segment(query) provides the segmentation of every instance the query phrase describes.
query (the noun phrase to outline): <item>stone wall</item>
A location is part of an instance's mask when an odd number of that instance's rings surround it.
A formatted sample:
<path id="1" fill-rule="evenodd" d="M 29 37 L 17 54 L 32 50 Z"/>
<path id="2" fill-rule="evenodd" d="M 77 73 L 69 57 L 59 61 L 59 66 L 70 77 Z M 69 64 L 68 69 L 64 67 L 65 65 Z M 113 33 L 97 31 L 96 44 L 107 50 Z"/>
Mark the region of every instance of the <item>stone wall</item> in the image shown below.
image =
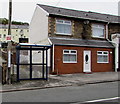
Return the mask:
<path id="1" fill-rule="evenodd" d="M 91 31 L 92 33 L 91 28 L 91 23 L 85 24 L 84 25 L 84 20 L 76 19 L 69 18 L 66 20 L 70 20 L 72 24 L 72 25 L 71 29 L 72 33 L 71 35 L 65 35 L 57 34 L 56 36 L 56 22 L 55 24 L 56 20 L 56 17 L 49 17 L 49 22 L 48 27 L 49 33 L 48 31 L 49 35 L 50 36 L 59 37 L 63 37 L 78 38 L 83 38 L 87 39 L 85 38 L 90 39 L 91 37 Z M 65 20 L 67 19 L 62 17 L 61 19 Z M 59 16 L 58 18 L 60 18 Z"/>
<path id="2" fill-rule="evenodd" d="M 108 27 L 108 37 L 111 41 L 111 34 L 113 34 L 120 33 L 120 24 L 109 24 Z"/>
<path id="3" fill-rule="evenodd" d="M 92 21 L 88 21 L 83 19 L 69 18 L 65 17 L 61 17 L 57 16 L 58 17 L 52 16 L 50 16 L 49 19 L 48 30 L 49 30 L 48 34 L 49 32 L 49 36 L 60 37 L 75 38 L 90 39 L 96 39 L 94 40 L 98 39 L 102 40 L 105 38 L 96 38 L 92 37 L 92 23 L 104 24 L 105 26 L 105 30 L 107 30 L 106 27 L 107 23 Z M 66 35 L 56 34 L 56 19 L 70 20 L 72 24 L 70 25 L 72 25 L 71 29 L 72 33 L 71 35 Z M 120 33 L 120 24 L 110 24 L 112 23 L 108 24 L 108 36 L 109 40 L 111 38 L 111 34 Z M 106 36 L 106 31 L 105 34 Z"/>
<path id="4" fill-rule="evenodd" d="M 73 33 L 75 38 L 82 38 L 83 30 L 83 22 L 78 20 L 74 20 L 74 26 L 73 24 L 74 29 L 74 33 Z"/>

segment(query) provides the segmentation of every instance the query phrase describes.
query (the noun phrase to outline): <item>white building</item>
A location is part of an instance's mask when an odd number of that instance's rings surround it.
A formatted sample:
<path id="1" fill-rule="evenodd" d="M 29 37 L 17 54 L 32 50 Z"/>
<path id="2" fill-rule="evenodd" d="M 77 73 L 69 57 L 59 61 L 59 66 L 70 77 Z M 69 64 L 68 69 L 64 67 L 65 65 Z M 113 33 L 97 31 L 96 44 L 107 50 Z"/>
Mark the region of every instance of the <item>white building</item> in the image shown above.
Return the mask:
<path id="1" fill-rule="evenodd" d="M 19 38 L 29 38 L 29 25 L 11 25 L 11 40 L 15 42 L 19 43 Z M 7 42 L 8 30 L 8 25 L 0 24 L 0 41 L 3 42 Z"/>

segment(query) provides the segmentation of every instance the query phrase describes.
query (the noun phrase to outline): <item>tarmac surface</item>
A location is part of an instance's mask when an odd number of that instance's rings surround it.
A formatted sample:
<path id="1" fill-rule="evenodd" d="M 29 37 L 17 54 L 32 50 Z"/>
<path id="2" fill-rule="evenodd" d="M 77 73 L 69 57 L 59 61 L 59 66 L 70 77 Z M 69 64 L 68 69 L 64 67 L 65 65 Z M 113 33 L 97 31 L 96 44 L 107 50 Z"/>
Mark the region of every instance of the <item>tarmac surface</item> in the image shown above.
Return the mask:
<path id="1" fill-rule="evenodd" d="M 15 82 L 9 85 L 5 84 L 5 85 L 0 85 L 1 86 L 2 86 L 2 91 L 0 88 L 0 93 L 15 91 L 31 90 L 38 89 L 51 88 L 58 87 L 75 86 L 81 86 L 86 84 L 103 83 L 111 82 L 116 81 L 120 81 L 120 76 L 119 78 L 120 72 L 96 72 L 98 73 L 94 73 L 84 74 L 86 73 L 72 74 L 56 75 L 49 75 L 49 77 L 48 81 L 42 80 L 34 80 L 30 81 L 30 80 L 25 81 L 21 81 L 16 83 Z"/>

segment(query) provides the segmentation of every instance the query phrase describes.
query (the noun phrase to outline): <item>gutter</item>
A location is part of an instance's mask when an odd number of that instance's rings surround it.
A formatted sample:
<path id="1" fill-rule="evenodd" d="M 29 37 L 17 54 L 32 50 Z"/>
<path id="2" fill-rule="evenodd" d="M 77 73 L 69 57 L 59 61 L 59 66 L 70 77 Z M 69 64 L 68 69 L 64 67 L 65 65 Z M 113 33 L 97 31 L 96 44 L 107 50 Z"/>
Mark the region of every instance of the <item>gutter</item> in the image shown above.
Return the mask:
<path id="1" fill-rule="evenodd" d="M 60 16 L 72 18 L 82 19 L 87 20 L 96 21 L 100 22 L 104 22 L 108 23 L 108 21 L 106 20 L 95 19 L 84 17 L 78 17 L 74 16 L 64 15 L 60 14 L 50 13 L 50 15 Z M 118 24 L 120 22 L 114 22 L 116 21 L 112 22 L 109 23 L 117 23 Z"/>
<path id="2" fill-rule="evenodd" d="M 73 44 L 55 44 L 53 45 L 60 46 L 71 46 L 80 47 L 84 47 L 97 48 L 116 48 L 114 46 L 112 47 L 104 46 L 100 46 L 90 45 L 92 46 L 85 45 Z"/>

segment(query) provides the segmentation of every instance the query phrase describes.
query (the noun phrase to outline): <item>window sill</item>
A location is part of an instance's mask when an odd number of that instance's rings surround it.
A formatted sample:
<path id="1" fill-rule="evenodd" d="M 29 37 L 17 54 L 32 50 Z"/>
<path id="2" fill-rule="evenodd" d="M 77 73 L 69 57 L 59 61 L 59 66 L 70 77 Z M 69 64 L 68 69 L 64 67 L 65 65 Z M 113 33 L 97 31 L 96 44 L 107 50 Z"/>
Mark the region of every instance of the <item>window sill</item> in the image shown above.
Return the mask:
<path id="1" fill-rule="evenodd" d="M 105 39 L 105 37 L 102 37 L 92 36 L 92 38 L 96 38 Z"/>
<path id="2" fill-rule="evenodd" d="M 76 62 L 63 62 L 64 64 L 73 63 L 78 63 Z"/>
<path id="3" fill-rule="evenodd" d="M 99 64 L 108 64 L 110 62 L 96 62 Z"/>
<path id="4" fill-rule="evenodd" d="M 69 36 L 73 34 L 69 34 L 61 33 L 56 33 L 56 35 L 64 35 Z"/>

